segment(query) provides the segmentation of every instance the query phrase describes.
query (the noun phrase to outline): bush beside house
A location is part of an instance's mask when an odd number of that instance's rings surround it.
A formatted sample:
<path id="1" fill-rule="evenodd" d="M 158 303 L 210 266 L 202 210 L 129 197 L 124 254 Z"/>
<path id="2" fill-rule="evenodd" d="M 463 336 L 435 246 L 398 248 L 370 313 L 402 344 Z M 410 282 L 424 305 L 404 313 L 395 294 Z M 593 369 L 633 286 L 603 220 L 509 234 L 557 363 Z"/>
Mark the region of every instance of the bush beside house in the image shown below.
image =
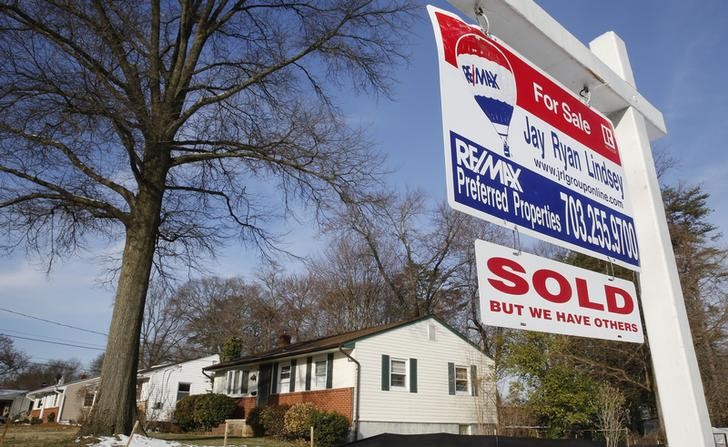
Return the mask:
<path id="1" fill-rule="evenodd" d="M 183 431 L 201 430 L 208 430 L 222 423 L 233 414 L 236 408 L 235 400 L 227 396 L 220 394 L 201 394 L 199 395 L 191 395 L 184 398 L 177 402 L 175 410 L 175 421 Z"/>
<path id="2" fill-rule="evenodd" d="M 313 426 L 314 430 L 315 445 L 322 447 L 332 447 L 344 443 L 348 438 L 350 426 L 349 420 L 340 413 L 333 411 L 324 411 L 317 409 L 312 403 L 300 403 L 292 406 L 284 405 L 273 405 L 251 411 L 251 415 L 260 411 L 260 422 L 264 430 L 265 435 L 283 437 L 294 439 L 310 440 L 310 427 Z M 251 417 L 247 420 L 250 425 L 257 422 Z"/>

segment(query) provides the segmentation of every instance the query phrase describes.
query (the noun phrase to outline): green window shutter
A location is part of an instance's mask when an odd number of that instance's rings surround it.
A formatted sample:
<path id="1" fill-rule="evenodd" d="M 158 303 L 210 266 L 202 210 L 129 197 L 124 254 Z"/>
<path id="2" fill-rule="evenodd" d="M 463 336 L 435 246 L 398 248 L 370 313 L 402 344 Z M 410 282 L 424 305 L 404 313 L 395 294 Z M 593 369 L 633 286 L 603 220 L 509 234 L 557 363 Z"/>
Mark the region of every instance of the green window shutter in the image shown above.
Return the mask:
<path id="1" fill-rule="evenodd" d="M 277 363 L 273 363 L 272 368 L 272 379 L 271 390 L 271 394 L 276 394 L 277 392 L 278 376 L 278 365 Z"/>
<path id="2" fill-rule="evenodd" d="M 246 394 L 247 394 L 248 390 L 249 372 L 250 371 L 244 370 L 242 374 L 241 393 Z"/>
<path id="3" fill-rule="evenodd" d="M 390 357 L 387 355 L 382 355 L 382 366 L 381 370 L 382 374 L 381 379 L 381 388 L 383 391 L 387 391 L 391 388 L 389 387 L 390 373 Z"/>
<path id="4" fill-rule="evenodd" d="M 478 385 L 477 366 L 475 365 L 471 365 L 471 395 L 474 396 L 478 396 Z"/>
<path id="5" fill-rule="evenodd" d="M 311 384 L 312 366 L 312 362 L 313 358 L 311 357 L 307 357 L 306 360 L 306 367 L 305 386 L 305 390 L 307 391 L 311 390 Z"/>
<path id="6" fill-rule="evenodd" d="M 292 359 L 290 363 L 290 377 L 289 388 L 289 392 L 293 392 L 295 391 L 296 371 L 297 360 L 296 359 Z"/>
<path id="7" fill-rule="evenodd" d="M 413 358 L 410 358 L 410 392 L 417 393 L 417 359 Z"/>
<path id="8" fill-rule="evenodd" d="M 454 363 L 450 362 L 448 364 L 448 390 L 450 395 L 455 395 L 455 367 Z"/>
<path id="9" fill-rule="evenodd" d="M 327 369 L 326 386 L 327 390 L 332 388 L 333 380 L 333 369 L 334 353 L 329 353 L 327 356 Z"/>

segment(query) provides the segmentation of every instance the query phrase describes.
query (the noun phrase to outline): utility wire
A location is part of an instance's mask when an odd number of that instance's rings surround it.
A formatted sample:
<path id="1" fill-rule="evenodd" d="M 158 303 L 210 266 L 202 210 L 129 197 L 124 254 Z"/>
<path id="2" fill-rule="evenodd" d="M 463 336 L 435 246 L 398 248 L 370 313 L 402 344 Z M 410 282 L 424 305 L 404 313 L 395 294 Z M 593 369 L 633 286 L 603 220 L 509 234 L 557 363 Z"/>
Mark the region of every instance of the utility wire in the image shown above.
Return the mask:
<path id="1" fill-rule="evenodd" d="M 23 336 L 40 337 L 47 340 L 52 341 L 57 341 L 71 343 L 85 343 L 83 342 L 79 342 L 75 340 L 63 338 L 47 336 L 45 335 L 40 335 L 33 333 L 29 333 L 21 331 L 14 330 L 8 329 L 4 329 L 5 332 L 9 332 Z M 86 344 L 89 346 L 101 348 L 105 347 L 97 344 Z"/>
<path id="2" fill-rule="evenodd" d="M 51 341 L 28 337 L 24 337 L 20 336 L 7 334 L 4 333 L 0 333 L 0 336 L 5 336 L 13 338 L 41 342 L 51 344 L 87 349 L 101 351 L 106 351 L 102 348 L 93 347 L 89 346 L 85 346 L 74 344 L 58 342 Z"/>
<path id="3" fill-rule="evenodd" d="M 71 325 L 39 317 L 22 313 L 8 309 L 0 307 L 0 311 L 4 311 L 10 313 L 37 320 L 52 324 L 77 330 L 104 336 L 108 336 L 109 334 L 93 330 L 86 329 Z"/>

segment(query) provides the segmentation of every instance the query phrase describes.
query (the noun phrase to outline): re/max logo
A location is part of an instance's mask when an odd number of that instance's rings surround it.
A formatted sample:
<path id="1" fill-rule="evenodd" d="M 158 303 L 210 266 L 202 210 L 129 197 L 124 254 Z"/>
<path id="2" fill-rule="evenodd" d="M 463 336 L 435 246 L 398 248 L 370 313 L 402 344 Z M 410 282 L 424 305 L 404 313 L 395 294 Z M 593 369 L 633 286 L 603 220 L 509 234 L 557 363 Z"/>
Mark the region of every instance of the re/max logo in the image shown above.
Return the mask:
<path id="1" fill-rule="evenodd" d="M 465 167 L 475 173 L 494 180 L 519 192 L 523 192 L 519 179 L 521 172 L 521 168 L 514 169 L 512 165 L 501 159 L 496 159 L 489 151 L 470 144 L 455 137 L 454 143 L 456 154 L 456 165 Z"/>
<path id="2" fill-rule="evenodd" d="M 468 83 L 475 85 L 482 85 L 501 90 L 497 82 L 497 78 L 498 74 L 492 72 L 486 69 L 480 68 L 473 65 L 463 65 L 462 68 L 463 72 Z"/>

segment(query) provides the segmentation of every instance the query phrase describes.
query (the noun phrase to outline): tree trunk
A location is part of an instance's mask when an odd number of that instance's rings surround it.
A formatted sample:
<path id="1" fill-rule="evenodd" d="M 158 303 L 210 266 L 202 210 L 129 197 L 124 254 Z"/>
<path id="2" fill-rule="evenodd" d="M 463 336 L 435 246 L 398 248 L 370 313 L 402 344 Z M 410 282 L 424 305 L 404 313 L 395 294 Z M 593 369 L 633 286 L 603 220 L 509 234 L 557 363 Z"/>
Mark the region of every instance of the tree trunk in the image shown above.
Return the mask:
<path id="1" fill-rule="evenodd" d="M 130 434 L 136 415 L 136 378 L 139 350 L 139 340 L 149 280 L 156 243 L 163 188 L 146 185 L 139 193 L 132 215 L 131 222 L 127 227 L 125 245 L 113 313 L 102 370 L 98 394 L 87 424 L 82 427 L 80 434 L 111 435 L 121 433 Z"/>

